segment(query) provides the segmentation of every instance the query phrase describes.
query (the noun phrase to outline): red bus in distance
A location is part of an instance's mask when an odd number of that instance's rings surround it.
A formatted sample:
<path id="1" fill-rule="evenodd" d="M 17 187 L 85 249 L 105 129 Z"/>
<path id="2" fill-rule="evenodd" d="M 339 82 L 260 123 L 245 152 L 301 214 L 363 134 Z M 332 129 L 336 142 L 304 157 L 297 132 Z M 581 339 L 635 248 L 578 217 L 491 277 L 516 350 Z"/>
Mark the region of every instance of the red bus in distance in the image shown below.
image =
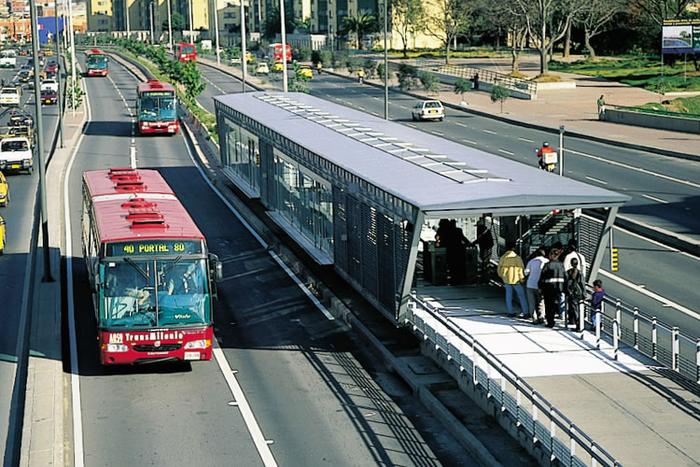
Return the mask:
<path id="1" fill-rule="evenodd" d="M 103 365 L 128 364 L 175 360 L 186 361 L 211 360 L 213 337 L 212 316 L 213 311 L 212 300 L 217 295 L 213 277 L 220 277 L 221 267 L 217 257 L 209 253 L 204 237 L 174 193 L 157 170 L 115 169 L 88 171 L 83 174 L 82 246 L 90 283 L 96 319 L 100 361 Z"/>
<path id="2" fill-rule="evenodd" d="M 284 57 L 282 56 L 286 55 L 286 61 L 291 63 L 292 59 L 292 48 L 290 44 L 286 44 L 286 54 L 283 54 L 283 49 L 281 43 L 274 43 L 269 46 L 270 55 L 272 55 L 275 62 L 282 62 Z"/>
<path id="3" fill-rule="evenodd" d="M 86 58 L 86 66 L 87 70 L 86 73 L 88 77 L 99 76 L 104 77 L 108 75 L 108 58 L 106 54 L 99 49 L 93 48 L 85 52 Z"/>
<path id="4" fill-rule="evenodd" d="M 179 61 L 182 62 L 196 61 L 197 57 L 197 52 L 195 44 L 191 43 L 179 42 L 176 47 L 176 56 Z"/>

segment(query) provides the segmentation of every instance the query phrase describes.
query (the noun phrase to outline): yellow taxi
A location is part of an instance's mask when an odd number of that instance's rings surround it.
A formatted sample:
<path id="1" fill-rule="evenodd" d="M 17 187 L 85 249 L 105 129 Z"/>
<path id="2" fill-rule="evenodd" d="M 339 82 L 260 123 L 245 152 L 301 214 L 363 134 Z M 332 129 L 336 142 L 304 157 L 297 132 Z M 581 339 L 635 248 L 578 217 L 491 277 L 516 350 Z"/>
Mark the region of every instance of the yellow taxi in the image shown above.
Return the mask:
<path id="1" fill-rule="evenodd" d="M 4 251 L 6 243 L 6 237 L 5 222 L 1 215 L 0 217 L 0 255 L 2 255 Z"/>
<path id="2" fill-rule="evenodd" d="M 275 62 L 272 66 L 271 71 L 274 72 L 283 72 L 284 65 L 281 61 L 279 62 Z"/>
<path id="3" fill-rule="evenodd" d="M 298 78 L 305 79 L 312 79 L 313 75 L 313 72 L 310 66 L 306 65 L 300 65 L 296 72 Z"/>
<path id="4" fill-rule="evenodd" d="M 250 52 L 246 52 L 246 56 L 245 54 L 246 59 L 246 63 L 249 64 L 254 63 L 256 60 L 256 56 Z"/>
<path id="5" fill-rule="evenodd" d="M 5 177 L 1 171 L 0 174 L 0 207 L 6 207 L 9 203 L 9 186 Z"/>

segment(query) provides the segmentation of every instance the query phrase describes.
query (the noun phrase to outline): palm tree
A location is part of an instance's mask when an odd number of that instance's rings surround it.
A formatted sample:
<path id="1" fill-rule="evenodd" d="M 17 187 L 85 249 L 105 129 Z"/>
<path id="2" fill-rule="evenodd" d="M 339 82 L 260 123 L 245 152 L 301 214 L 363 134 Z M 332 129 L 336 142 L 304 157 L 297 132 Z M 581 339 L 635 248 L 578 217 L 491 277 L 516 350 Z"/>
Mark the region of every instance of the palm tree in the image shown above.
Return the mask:
<path id="1" fill-rule="evenodd" d="M 342 34 L 355 33 L 357 41 L 357 48 L 361 50 L 362 48 L 362 40 L 365 34 L 375 31 L 377 26 L 375 16 L 364 14 L 360 14 L 354 17 L 349 16 L 344 18 L 343 21 Z"/>

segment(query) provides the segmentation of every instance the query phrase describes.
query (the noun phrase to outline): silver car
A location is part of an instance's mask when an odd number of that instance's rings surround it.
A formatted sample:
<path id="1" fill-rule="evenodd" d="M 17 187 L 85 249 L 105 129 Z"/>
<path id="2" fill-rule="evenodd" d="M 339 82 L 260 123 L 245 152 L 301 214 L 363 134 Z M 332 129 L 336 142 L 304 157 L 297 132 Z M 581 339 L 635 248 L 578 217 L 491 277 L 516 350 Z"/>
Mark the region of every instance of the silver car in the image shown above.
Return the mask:
<path id="1" fill-rule="evenodd" d="M 421 120 L 438 120 L 443 121 L 445 117 L 444 108 L 441 102 L 436 100 L 419 101 L 412 109 L 412 118 L 414 121 Z"/>

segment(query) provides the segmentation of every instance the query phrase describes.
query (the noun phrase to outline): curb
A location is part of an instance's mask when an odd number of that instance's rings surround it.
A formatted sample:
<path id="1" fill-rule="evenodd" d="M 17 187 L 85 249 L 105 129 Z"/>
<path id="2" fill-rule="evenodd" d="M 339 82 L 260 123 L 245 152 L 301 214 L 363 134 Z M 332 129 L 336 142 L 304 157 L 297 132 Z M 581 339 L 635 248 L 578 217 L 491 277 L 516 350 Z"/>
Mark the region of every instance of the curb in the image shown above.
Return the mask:
<path id="1" fill-rule="evenodd" d="M 695 161 L 700 161 L 700 156 L 648 146 L 612 140 L 573 131 L 567 131 L 566 134 L 570 137 L 587 140 L 595 142 L 639 151 L 650 152 L 680 159 Z M 525 122 L 504 116 L 496 115 L 486 112 L 446 102 L 442 102 L 444 106 L 457 110 L 506 123 L 522 127 L 559 135 L 559 129 L 543 125 Z M 427 96 L 408 91 L 403 91 L 394 87 L 390 90 L 420 99 L 426 99 Z M 348 80 L 353 79 L 337 72 L 324 70 L 325 73 Z M 365 80 L 364 84 L 383 89 L 383 85 Z"/>

